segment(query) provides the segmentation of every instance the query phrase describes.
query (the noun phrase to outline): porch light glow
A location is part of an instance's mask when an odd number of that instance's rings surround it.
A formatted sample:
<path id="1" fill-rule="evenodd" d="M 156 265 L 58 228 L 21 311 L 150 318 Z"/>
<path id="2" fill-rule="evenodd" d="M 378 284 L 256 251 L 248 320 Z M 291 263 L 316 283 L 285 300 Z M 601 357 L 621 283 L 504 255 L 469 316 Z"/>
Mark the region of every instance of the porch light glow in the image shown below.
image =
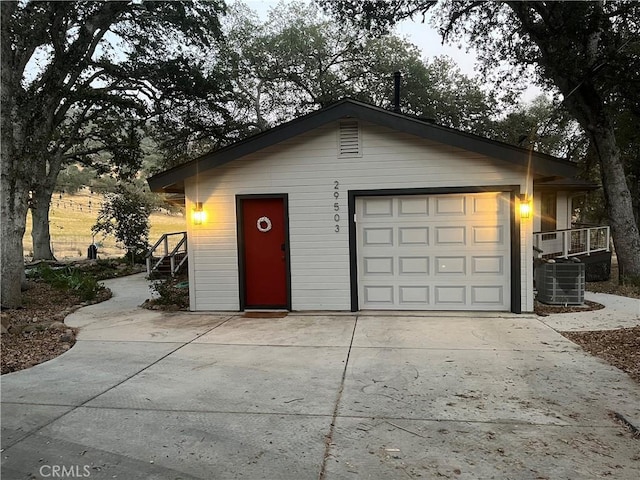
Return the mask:
<path id="1" fill-rule="evenodd" d="M 193 223 L 196 225 L 200 225 L 204 223 L 206 219 L 206 213 L 203 209 L 203 205 L 202 202 L 196 202 L 195 205 L 192 215 Z"/>
<path id="2" fill-rule="evenodd" d="M 520 197 L 520 214 L 521 218 L 530 218 L 532 210 L 532 206 L 530 197 L 529 199 L 526 194 L 522 194 Z"/>

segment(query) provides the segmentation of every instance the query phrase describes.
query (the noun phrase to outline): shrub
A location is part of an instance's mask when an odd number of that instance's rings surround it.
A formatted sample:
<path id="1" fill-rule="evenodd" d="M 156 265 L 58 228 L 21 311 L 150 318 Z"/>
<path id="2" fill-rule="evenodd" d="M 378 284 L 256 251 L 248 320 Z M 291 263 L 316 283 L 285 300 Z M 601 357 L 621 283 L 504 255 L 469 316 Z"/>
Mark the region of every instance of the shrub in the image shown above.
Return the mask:
<path id="1" fill-rule="evenodd" d="M 38 267 L 36 271 L 31 273 L 30 277 L 34 278 L 38 278 L 58 289 L 75 292 L 82 301 L 86 301 L 95 299 L 99 291 L 103 288 L 94 276 L 79 269 L 67 266 L 56 269 L 51 268 L 49 265 L 43 264 Z"/>
<path id="2" fill-rule="evenodd" d="M 149 216 L 151 212 L 151 207 L 143 192 L 138 191 L 134 185 L 120 184 L 114 193 L 107 194 L 100 210 L 95 224 L 92 228 L 92 233 L 97 234 L 101 232 L 105 235 L 114 235 L 117 241 L 127 248 L 130 256 L 136 261 L 143 260 L 149 249 L 148 237 L 149 233 Z"/>
<path id="3" fill-rule="evenodd" d="M 163 280 L 157 280 L 152 283 L 150 288 L 160 296 L 151 302 L 156 305 L 171 306 L 176 306 L 181 309 L 189 309 L 189 299 L 188 286 L 183 278 L 177 277 L 179 278 L 171 278 Z"/>

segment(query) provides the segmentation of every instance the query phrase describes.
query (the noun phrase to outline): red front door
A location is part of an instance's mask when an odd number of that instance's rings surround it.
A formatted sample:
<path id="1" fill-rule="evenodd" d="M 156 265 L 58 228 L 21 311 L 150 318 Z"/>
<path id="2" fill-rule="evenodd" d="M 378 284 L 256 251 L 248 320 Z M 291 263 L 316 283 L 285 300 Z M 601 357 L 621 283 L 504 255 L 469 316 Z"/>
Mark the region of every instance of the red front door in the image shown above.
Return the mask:
<path id="1" fill-rule="evenodd" d="M 245 198 L 240 200 L 240 209 L 242 230 L 241 247 L 241 253 L 243 260 L 244 308 L 288 308 L 289 303 L 288 298 L 287 277 L 288 268 L 287 253 L 287 236 L 285 208 L 285 197 L 275 198 Z"/>

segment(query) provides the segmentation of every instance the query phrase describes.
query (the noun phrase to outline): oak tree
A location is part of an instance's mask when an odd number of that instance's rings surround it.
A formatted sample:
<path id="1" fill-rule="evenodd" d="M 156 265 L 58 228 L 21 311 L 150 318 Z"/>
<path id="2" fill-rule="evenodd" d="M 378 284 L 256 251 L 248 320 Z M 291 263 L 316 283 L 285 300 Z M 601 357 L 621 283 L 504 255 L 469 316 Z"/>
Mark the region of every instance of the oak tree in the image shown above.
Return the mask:
<path id="1" fill-rule="evenodd" d="M 480 54 L 481 69 L 488 79 L 501 79 L 505 86 L 515 82 L 532 68 L 539 84 L 559 94 L 566 109 L 579 124 L 588 137 L 599 166 L 607 211 L 620 267 L 626 276 L 640 278 L 640 234 L 633 210 L 633 197 L 625 176 L 625 168 L 620 145 L 621 130 L 629 128 L 627 121 L 638 117 L 640 73 L 640 3 L 617 1 L 597 2 L 541 1 L 473 2 L 417 0 L 368 0 L 362 1 L 340 0 L 319 1 L 346 22 L 353 22 L 377 32 L 385 32 L 400 19 L 425 17 L 431 11 L 445 39 L 468 39 Z M 509 69 L 500 68 L 506 62 Z M 626 135 L 628 140 L 638 135 Z M 637 152 L 637 142 L 632 148 Z"/>
<path id="2" fill-rule="evenodd" d="M 92 122 L 102 122 L 101 111 L 118 106 L 128 111 L 127 118 L 134 120 L 143 119 L 164 98 L 181 89 L 172 81 L 185 79 L 192 68 L 190 59 L 194 51 L 211 44 L 219 35 L 219 16 L 225 10 L 223 1 L 185 1 L 165 2 L 124 0 L 105 2 L 2 1 L 1 7 L 1 115 L 0 138 L 2 155 L 0 206 L 2 218 L 1 231 L 1 302 L 3 307 L 18 307 L 21 302 L 21 280 L 24 271 L 22 242 L 31 195 L 41 196 L 37 208 L 48 208 L 47 193 L 51 188 L 50 179 L 56 176 L 65 157 L 80 145 L 92 149 L 84 137 Z"/>
<path id="3" fill-rule="evenodd" d="M 435 120 L 441 124 L 479 133 L 487 128 L 494 101 L 480 88 L 479 81 L 465 77 L 448 58 L 424 59 L 417 47 L 397 36 L 371 38 L 358 29 L 345 29 L 327 16 L 315 5 L 292 2 L 275 6 L 264 20 L 244 4 L 233 4 L 221 22 L 223 37 L 196 59 L 200 69 L 208 75 L 226 79 L 228 96 L 204 95 L 195 102 L 190 98 L 166 108 L 156 124 L 156 137 L 168 154 L 160 168 L 171 167 L 205 152 L 247 137 L 347 97 L 353 98 L 385 108 L 393 108 L 394 71 L 402 71 L 402 112 Z"/>

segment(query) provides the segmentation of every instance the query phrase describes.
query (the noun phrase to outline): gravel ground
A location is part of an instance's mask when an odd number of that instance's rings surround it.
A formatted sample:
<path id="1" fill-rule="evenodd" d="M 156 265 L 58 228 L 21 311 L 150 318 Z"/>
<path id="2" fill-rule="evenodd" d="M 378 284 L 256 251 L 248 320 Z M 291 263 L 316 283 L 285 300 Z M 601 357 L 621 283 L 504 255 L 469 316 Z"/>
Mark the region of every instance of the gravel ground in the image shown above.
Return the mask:
<path id="1" fill-rule="evenodd" d="M 640 384 L 640 325 L 636 327 L 605 331 L 571 332 L 560 332 L 566 337 L 583 347 L 588 352 L 605 360 L 620 369 L 626 372 L 636 381 Z"/>
<path id="2" fill-rule="evenodd" d="M 81 302 L 77 296 L 71 293 L 58 290 L 43 282 L 31 280 L 28 283 L 28 288 L 23 294 L 23 308 L 6 310 L 1 313 L 2 330 L 1 341 L 1 373 L 3 374 L 28 368 L 56 357 L 65 352 L 75 344 L 75 330 L 64 325 L 64 318 L 73 311 L 87 304 Z M 112 293 L 107 289 L 103 289 L 94 303 L 109 299 Z"/>

